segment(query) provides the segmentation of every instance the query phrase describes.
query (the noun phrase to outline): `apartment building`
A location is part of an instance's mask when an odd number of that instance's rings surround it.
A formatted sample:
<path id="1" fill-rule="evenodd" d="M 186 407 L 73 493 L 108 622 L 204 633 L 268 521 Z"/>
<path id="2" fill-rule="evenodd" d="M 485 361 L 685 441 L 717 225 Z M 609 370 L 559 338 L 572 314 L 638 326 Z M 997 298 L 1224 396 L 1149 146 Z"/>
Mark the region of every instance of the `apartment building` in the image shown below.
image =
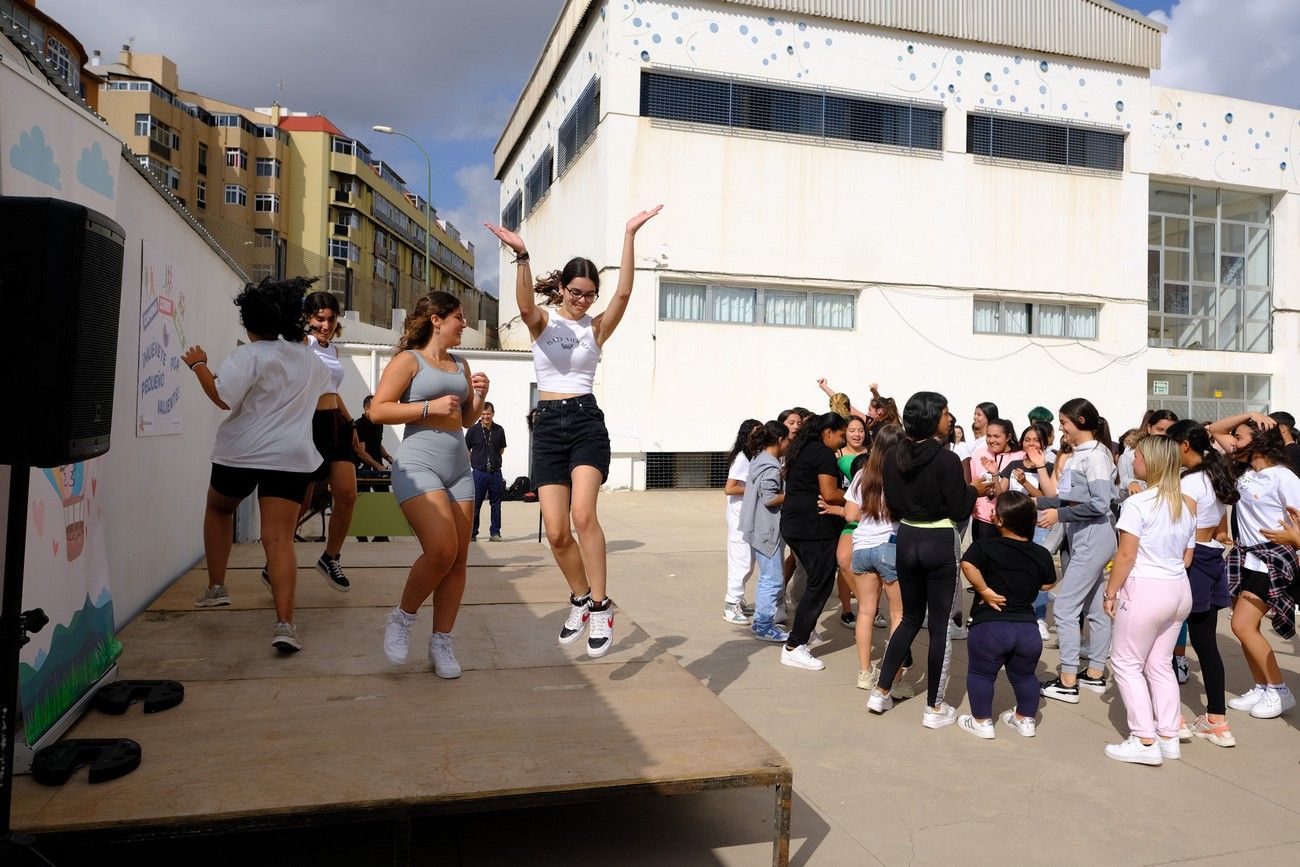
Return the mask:
<path id="1" fill-rule="evenodd" d="M 60 24 L 37 7 L 37 0 L 0 0 L 0 23 L 10 28 L 9 38 L 26 40 L 30 47 L 37 48 L 50 65 L 52 73 L 85 101 L 93 109 L 97 109 L 98 94 L 97 87 L 98 81 L 94 73 L 86 69 L 87 64 L 92 62 L 81 42 Z"/>

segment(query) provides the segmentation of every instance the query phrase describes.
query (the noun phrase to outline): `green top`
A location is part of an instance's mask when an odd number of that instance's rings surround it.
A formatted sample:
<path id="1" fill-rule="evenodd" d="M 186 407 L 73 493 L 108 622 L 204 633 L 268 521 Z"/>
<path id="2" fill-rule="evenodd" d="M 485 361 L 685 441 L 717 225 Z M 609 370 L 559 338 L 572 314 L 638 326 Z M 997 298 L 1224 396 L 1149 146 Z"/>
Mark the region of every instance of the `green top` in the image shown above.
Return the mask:
<path id="1" fill-rule="evenodd" d="M 843 454 L 837 460 L 838 466 L 843 477 L 847 480 L 851 481 L 851 468 L 858 455 Z M 843 530 L 841 535 L 851 535 L 853 531 L 857 526 L 857 522 L 847 522 Z"/>

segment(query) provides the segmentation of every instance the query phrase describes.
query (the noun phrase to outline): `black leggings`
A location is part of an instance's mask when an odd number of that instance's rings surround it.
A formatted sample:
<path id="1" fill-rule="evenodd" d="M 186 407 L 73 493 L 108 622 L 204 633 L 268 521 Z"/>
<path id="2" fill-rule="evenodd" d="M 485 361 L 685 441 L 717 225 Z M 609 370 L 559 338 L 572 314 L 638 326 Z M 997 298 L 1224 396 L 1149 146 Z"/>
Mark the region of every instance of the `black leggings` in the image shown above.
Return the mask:
<path id="1" fill-rule="evenodd" d="M 1212 607 L 1205 611 L 1190 614 L 1187 621 L 1189 639 L 1200 664 L 1206 695 L 1206 713 L 1221 715 L 1226 713 L 1225 700 L 1225 668 L 1217 644 L 1217 618 L 1220 608 Z"/>
<path id="2" fill-rule="evenodd" d="M 889 639 L 884 656 L 879 682 L 881 689 L 890 687 L 928 612 L 927 705 L 933 707 L 941 701 L 947 678 L 950 649 L 948 626 L 953 607 L 957 579 L 956 532 L 954 528 L 918 528 L 901 523 L 897 535 L 897 571 L 903 610 L 901 623 Z"/>
<path id="3" fill-rule="evenodd" d="M 831 593 L 835 587 L 838 570 L 836 552 L 839 536 L 828 539 L 785 539 L 807 574 L 807 583 L 802 597 L 799 601 L 787 643 L 792 648 L 806 644 L 813 631 Z"/>

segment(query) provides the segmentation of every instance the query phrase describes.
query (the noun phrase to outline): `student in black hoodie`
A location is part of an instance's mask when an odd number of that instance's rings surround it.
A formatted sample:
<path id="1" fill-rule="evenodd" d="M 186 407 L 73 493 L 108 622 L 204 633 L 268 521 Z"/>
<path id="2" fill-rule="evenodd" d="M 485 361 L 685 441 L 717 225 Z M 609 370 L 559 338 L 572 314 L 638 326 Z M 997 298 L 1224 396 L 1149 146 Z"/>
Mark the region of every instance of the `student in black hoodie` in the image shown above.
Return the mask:
<path id="1" fill-rule="evenodd" d="M 987 492 L 992 483 L 982 481 L 975 485 L 965 483 L 961 459 L 945 447 L 952 421 L 945 396 L 932 392 L 917 392 L 907 401 L 902 420 L 908 440 L 897 448 L 883 470 L 885 497 L 890 513 L 900 521 L 897 537 L 897 568 L 903 604 L 902 622 L 888 640 L 878 685 L 868 700 L 868 710 L 881 714 L 894 706 L 889 689 L 928 612 L 929 639 L 927 666 L 927 702 L 922 721 L 927 728 L 940 728 L 956 722 L 957 712 L 942 700 L 948 674 L 951 647 L 947 629 L 958 583 L 957 558 L 959 548 L 958 523 L 968 517 L 977 497 Z"/>

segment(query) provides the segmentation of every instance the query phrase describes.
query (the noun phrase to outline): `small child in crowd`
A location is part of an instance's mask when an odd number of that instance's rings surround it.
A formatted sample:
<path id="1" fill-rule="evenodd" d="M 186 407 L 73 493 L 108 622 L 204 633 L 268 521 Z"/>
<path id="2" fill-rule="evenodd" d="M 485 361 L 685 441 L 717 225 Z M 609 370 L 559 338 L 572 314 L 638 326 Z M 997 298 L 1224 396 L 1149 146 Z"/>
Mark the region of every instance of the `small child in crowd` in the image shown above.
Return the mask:
<path id="1" fill-rule="evenodd" d="M 1025 737 L 1034 737 L 1041 690 L 1035 675 L 1043 647 L 1033 606 L 1040 591 L 1054 587 L 1057 577 L 1050 553 L 1032 541 L 1038 511 L 1033 500 L 1023 493 L 1008 491 L 998 496 L 993 520 L 1000 536 L 976 541 L 965 551 L 960 570 L 978 595 L 972 607 L 968 647 L 969 655 L 967 685 L 971 713 L 959 717 L 957 726 L 985 740 L 995 738 L 992 709 L 995 681 L 999 670 L 1005 667 L 1016 697 L 1016 707 L 1001 714 L 1001 721 Z"/>

